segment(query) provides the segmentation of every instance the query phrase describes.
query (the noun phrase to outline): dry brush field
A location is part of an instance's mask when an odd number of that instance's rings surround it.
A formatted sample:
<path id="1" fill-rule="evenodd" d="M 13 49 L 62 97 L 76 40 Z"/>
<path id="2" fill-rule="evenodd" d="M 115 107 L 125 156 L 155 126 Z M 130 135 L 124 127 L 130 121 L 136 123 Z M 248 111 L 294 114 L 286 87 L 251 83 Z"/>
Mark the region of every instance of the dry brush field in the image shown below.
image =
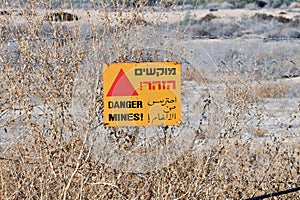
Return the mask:
<path id="1" fill-rule="evenodd" d="M 212 13 L 207 10 L 172 10 L 144 8 L 119 8 L 115 10 L 105 6 L 92 9 L 67 9 L 63 15 L 62 10 L 40 9 L 32 5 L 27 8 L 18 9 L 6 8 L 8 15 L 1 11 L 0 22 L 0 162 L 0 199 L 244 199 L 300 187 L 300 70 L 299 9 L 279 10 L 220 10 Z M 183 120 L 181 126 L 167 127 L 105 127 L 103 120 L 103 95 L 102 68 L 104 63 L 132 61 L 180 61 L 182 65 L 182 103 Z M 272 198 L 277 199 L 299 199 L 299 191 Z"/>

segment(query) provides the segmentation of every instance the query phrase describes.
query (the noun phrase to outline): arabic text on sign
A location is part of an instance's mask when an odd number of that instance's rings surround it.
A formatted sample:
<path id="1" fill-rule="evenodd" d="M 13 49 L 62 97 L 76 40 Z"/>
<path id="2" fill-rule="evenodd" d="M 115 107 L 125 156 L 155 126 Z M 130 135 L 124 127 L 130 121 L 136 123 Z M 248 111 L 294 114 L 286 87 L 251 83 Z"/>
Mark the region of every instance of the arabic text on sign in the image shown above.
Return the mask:
<path id="1" fill-rule="evenodd" d="M 165 105 L 173 103 L 177 101 L 176 97 L 173 98 L 175 99 L 171 99 L 167 97 L 167 98 L 159 100 L 157 100 L 149 101 L 148 104 L 149 106 L 153 106 L 155 104 L 160 104 L 161 106 L 165 106 Z"/>
<path id="2" fill-rule="evenodd" d="M 176 120 L 176 113 L 167 113 L 169 114 L 162 113 L 158 113 L 156 116 L 151 119 L 149 115 L 148 118 L 148 120 L 151 121 L 152 124 L 155 120 L 161 121 L 170 120 Z"/>

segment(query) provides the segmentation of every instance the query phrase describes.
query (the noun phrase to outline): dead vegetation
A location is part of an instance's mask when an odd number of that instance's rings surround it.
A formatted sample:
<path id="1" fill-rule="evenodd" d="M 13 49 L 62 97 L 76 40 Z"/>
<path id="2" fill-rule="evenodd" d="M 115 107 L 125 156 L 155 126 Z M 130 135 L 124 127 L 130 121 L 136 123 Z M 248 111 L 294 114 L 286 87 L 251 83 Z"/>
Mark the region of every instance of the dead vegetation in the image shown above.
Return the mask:
<path id="1" fill-rule="evenodd" d="M 234 19 L 228 20 L 224 20 L 219 15 L 210 13 L 198 19 L 188 13 L 186 15 L 181 24 L 184 25 L 183 29 L 189 29 L 194 36 L 206 37 L 211 38 L 229 38 L 246 37 L 249 35 L 260 35 L 264 37 L 268 37 L 273 39 L 280 38 L 299 38 L 299 33 L 298 29 L 300 25 L 300 20 L 296 17 L 292 18 L 283 16 L 282 15 L 276 16 L 276 15 L 257 12 L 251 16 L 243 17 L 238 20 Z"/>
<path id="2" fill-rule="evenodd" d="M 75 21 L 79 20 L 78 16 L 75 15 L 67 12 L 53 12 L 48 14 L 44 17 L 46 20 L 58 22 L 56 21 Z"/>
<path id="3" fill-rule="evenodd" d="M 188 66 L 182 76 L 185 82 L 191 86 L 185 99 L 195 99 L 197 105 L 184 114 L 191 118 L 190 112 L 196 113 L 196 129 L 191 128 L 194 121 L 188 121 L 180 127 L 158 127 L 149 130 L 156 131 L 152 142 L 136 144 L 137 139 L 142 140 L 146 135 L 143 128 L 132 128 L 117 127 L 113 129 L 106 129 L 103 125 L 103 101 L 102 64 L 106 62 L 121 61 L 181 60 L 191 51 L 200 57 L 199 49 L 189 46 L 188 51 L 178 45 L 184 40 L 174 34 L 168 25 L 148 23 L 144 18 L 144 11 L 134 10 L 130 18 L 103 10 L 104 16 L 101 32 L 91 21 L 88 32 L 75 16 L 62 14 L 48 15 L 48 20 L 61 21 L 75 19 L 76 26 L 71 28 L 59 23 L 49 23 L 49 32 L 42 37 L 38 34 L 45 25 L 41 17 L 34 24 L 24 11 L 27 26 L 25 31 L 21 31 L 5 21 L 1 25 L 12 28 L 7 30 L 7 37 L 0 38 L 0 168 L 0 195 L 2 199 L 238 199 L 244 199 L 297 187 L 299 183 L 300 152 L 298 131 L 300 107 L 286 106 L 287 114 L 275 116 L 278 112 L 268 111 L 269 104 L 263 102 L 294 98 L 294 102 L 298 102 L 299 88 L 295 82 L 279 81 L 266 78 L 265 74 L 270 72 L 251 64 L 249 71 L 245 70 L 246 66 L 238 63 L 243 54 L 231 52 L 226 62 L 233 64 L 217 70 L 208 69 L 210 76 L 216 75 L 214 83 L 209 81 L 208 75 L 198 69 L 200 62 L 195 65 L 183 63 Z M 123 157 L 138 147 L 147 153 L 156 148 L 164 148 L 167 143 L 177 139 L 172 133 L 182 127 L 180 134 L 188 134 L 187 128 L 197 133 L 192 145 L 166 166 L 156 165 L 147 172 L 139 173 L 115 167 L 95 153 L 99 146 L 95 145 L 101 136 L 114 135 L 116 139 L 102 148 L 121 150 Z M 76 95 L 84 112 L 77 116 L 73 113 L 72 106 Z M 279 125 L 275 131 L 267 125 L 272 116 Z M 281 197 L 283 199 L 297 199 L 300 193 L 295 192 Z M 210 14 L 202 23 L 212 23 L 216 19 Z M 172 41 L 165 37 L 156 37 L 162 33 L 171 35 Z M 261 73 L 254 82 L 255 69 Z M 288 120 L 287 126 L 282 125 Z M 152 160 L 145 164 L 151 165 Z M 81 36 L 83 32 L 87 35 Z"/>
<path id="4" fill-rule="evenodd" d="M 287 18 L 283 16 L 278 16 L 270 15 L 263 13 L 257 13 L 253 16 L 252 16 L 254 19 L 260 22 L 269 22 L 274 21 L 285 24 L 291 24 L 291 26 L 298 26 L 300 22 L 299 19 L 293 19 Z"/>
<path id="5" fill-rule="evenodd" d="M 1 10 L 0 13 L 0 15 L 4 15 L 5 16 L 6 15 L 7 16 L 11 14 L 11 13 L 5 10 Z"/>

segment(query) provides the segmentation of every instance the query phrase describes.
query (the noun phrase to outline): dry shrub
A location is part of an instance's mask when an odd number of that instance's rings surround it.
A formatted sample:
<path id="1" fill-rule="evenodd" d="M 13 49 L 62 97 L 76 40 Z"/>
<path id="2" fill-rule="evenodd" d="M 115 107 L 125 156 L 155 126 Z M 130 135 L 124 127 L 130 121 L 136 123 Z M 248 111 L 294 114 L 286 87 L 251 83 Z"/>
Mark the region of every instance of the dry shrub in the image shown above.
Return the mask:
<path id="1" fill-rule="evenodd" d="M 256 100 L 255 97 L 255 91 L 252 90 L 250 86 L 238 84 L 228 84 L 226 88 L 226 98 L 230 104 L 239 106 L 246 105 L 250 103 L 252 103 Z"/>
<path id="2" fill-rule="evenodd" d="M 44 17 L 46 20 L 53 21 L 75 21 L 79 20 L 78 16 L 75 15 L 67 12 L 52 12 L 54 13 L 50 13 Z"/>
<path id="3" fill-rule="evenodd" d="M 244 80 L 240 80 L 240 79 L 227 74 L 227 79 L 225 83 L 226 85 L 226 98 L 230 102 L 235 102 L 242 101 L 244 105 L 247 103 L 251 103 L 267 98 L 274 99 L 278 99 L 285 98 L 293 96 L 297 96 L 298 88 L 298 80 L 292 78 L 286 79 L 278 79 L 275 81 L 270 80 L 266 81 L 267 80 L 253 81 L 252 79 L 248 80 L 244 76 Z M 275 77 L 275 75 L 272 76 Z"/>
<path id="4" fill-rule="evenodd" d="M 0 13 L 0 15 L 5 15 L 3 16 L 7 15 L 5 16 L 11 15 L 11 13 L 5 10 L 1 10 Z"/>
<path id="5" fill-rule="evenodd" d="M 200 24 L 205 22 L 209 22 L 213 20 L 214 19 L 218 18 L 218 17 L 212 14 L 207 14 L 206 16 L 202 17 L 199 21 Z"/>
<path id="6" fill-rule="evenodd" d="M 262 128 L 258 127 L 259 128 L 255 127 L 250 127 L 252 128 L 248 128 L 246 129 L 247 131 L 255 136 L 261 137 L 265 136 L 270 132 L 266 129 Z"/>
<path id="7" fill-rule="evenodd" d="M 293 92 L 292 88 L 288 84 L 280 83 L 266 83 L 268 84 L 263 84 L 255 86 L 254 86 L 253 90 L 255 91 L 257 96 L 260 98 L 283 98 L 287 96 Z"/>
<path id="8" fill-rule="evenodd" d="M 292 8 L 300 8 L 300 3 L 296 2 L 292 2 L 289 7 Z"/>
<path id="9" fill-rule="evenodd" d="M 144 174 L 135 174 L 115 170 L 90 158 L 88 152 L 82 149 L 83 144 L 79 141 L 70 146 L 63 145 L 59 148 L 45 148 L 45 153 L 50 150 L 51 154 L 43 159 L 32 159 L 30 163 L 21 160 L 11 161 L 5 161 L 1 163 L 1 184 L 3 189 L 2 197 L 11 197 L 16 199 L 29 197 L 34 198 L 67 198 L 110 199 L 137 198 L 150 199 L 197 198 L 203 199 L 222 198 L 239 199 L 264 194 L 264 191 L 274 192 L 296 186 L 297 180 L 297 168 L 299 148 L 288 152 L 283 146 L 277 146 L 271 141 L 251 147 L 249 143 L 236 140 L 228 141 L 220 139 L 209 152 L 198 152 L 192 149 L 168 167 Z M 285 155 L 285 160 L 278 159 Z M 289 194 L 291 198 L 296 196 Z M 288 185 L 285 180 L 289 180 Z"/>
<path id="10" fill-rule="evenodd" d="M 129 18 L 117 12 L 111 13 L 103 9 L 104 21 L 103 32 L 99 32 L 96 26 L 91 25 L 92 40 L 79 37 L 62 42 L 48 38 L 66 36 L 65 34 L 59 35 L 62 26 L 49 24 L 53 30 L 46 38 L 42 38 L 37 34 L 44 21 L 40 18 L 36 21 L 25 15 L 27 31 L 10 32 L 10 39 L 14 39 L 17 45 L 6 38 L 1 38 L 0 59 L 0 127 L 1 132 L 0 161 L 0 195 L 2 199 L 177 199 L 243 199 L 296 187 L 299 181 L 299 140 L 287 140 L 288 137 L 275 135 L 267 138 L 246 137 L 242 131 L 246 122 L 246 117 L 253 103 L 257 102 L 259 98 L 280 98 L 286 95 L 286 88 L 282 85 L 254 85 L 237 76 L 235 80 L 228 77 L 217 90 L 209 91 L 209 98 L 199 99 L 199 104 L 207 109 L 211 115 L 225 118 L 214 126 L 215 132 L 224 134 L 220 137 L 208 138 L 201 127 L 197 130 L 201 138 L 200 144 L 195 145 L 168 166 L 154 169 L 146 173 L 134 173 L 113 168 L 105 162 L 100 162 L 93 153 L 93 140 L 108 133 L 102 128 L 95 139 L 90 134 L 98 127 L 102 127 L 103 97 L 102 75 L 101 66 L 103 62 L 114 61 L 143 60 L 143 58 L 153 58 L 142 51 L 142 47 L 154 47 L 160 49 L 162 45 L 171 51 L 175 48 L 176 42 L 169 46 L 164 45 L 171 41 L 160 40 L 149 35 L 163 33 L 169 28 L 161 27 L 161 31 L 142 26 L 138 22 L 145 14 L 140 10 L 129 10 L 134 13 L 131 23 L 121 24 Z M 92 84 L 96 85 L 91 98 L 95 101 L 93 105 L 84 107 L 88 114 L 82 121 L 76 119 L 70 110 L 77 76 L 86 74 L 78 91 L 84 90 Z M 210 84 L 199 75 L 199 71 L 192 67 L 188 67 L 183 75 L 184 79 L 199 85 Z M 297 193 L 291 193 L 283 198 L 297 199 Z M 77 37 L 82 30 L 74 25 L 74 33 Z M 256 127 L 252 131 L 262 135 L 265 131 Z M 88 105 L 89 96 L 83 96 L 81 100 Z M 167 55 L 156 55 L 167 60 L 174 57 Z M 225 96 L 217 100 L 217 95 L 224 90 Z M 203 112 L 201 117 L 205 120 L 210 117 Z M 145 34 L 145 30 L 152 30 L 151 34 Z M 152 39 L 153 43 L 144 42 Z M 79 27 L 81 19 L 76 22 Z M 157 53 L 163 54 L 164 50 Z M 212 104 L 216 107 L 211 109 Z"/>
<path id="11" fill-rule="evenodd" d="M 262 13 L 257 13 L 251 18 L 253 18 L 259 22 L 269 22 L 274 20 L 275 21 L 282 23 L 290 23 L 294 20 L 285 17 L 283 16 L 275 16 Z"/>

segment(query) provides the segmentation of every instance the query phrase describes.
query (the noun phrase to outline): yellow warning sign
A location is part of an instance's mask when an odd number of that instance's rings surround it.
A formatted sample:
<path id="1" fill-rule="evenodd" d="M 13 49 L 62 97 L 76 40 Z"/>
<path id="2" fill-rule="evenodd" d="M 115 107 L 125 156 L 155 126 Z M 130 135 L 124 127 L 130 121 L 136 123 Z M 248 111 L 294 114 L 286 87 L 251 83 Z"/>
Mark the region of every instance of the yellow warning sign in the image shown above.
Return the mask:
<path id="1" fill-rule="evenodd" d="M 137 63 L 134 62 L 130 63 L 113 63 L 109 65 L 105 65 L 103 70 L 104 98 L 104 122 L 106 126 L 163 126 L 180 125 L 182 117 L 181 114 L 181 68 L 179 62 L 149 62 Z"/>

